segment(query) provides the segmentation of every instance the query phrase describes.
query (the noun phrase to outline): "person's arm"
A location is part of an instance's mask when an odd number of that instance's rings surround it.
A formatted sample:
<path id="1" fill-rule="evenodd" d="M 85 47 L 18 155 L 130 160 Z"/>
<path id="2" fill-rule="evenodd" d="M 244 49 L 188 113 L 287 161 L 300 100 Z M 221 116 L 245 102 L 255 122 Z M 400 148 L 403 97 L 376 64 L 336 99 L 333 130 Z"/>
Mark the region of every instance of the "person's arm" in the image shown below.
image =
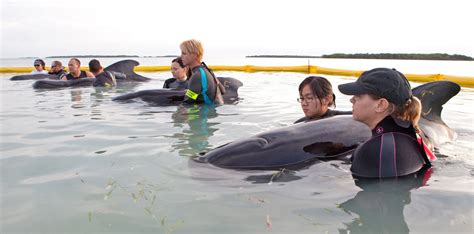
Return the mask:
<path id="1" fill-rule="evenodd" d="M 87 71 L 85 71 L 88 78 L 95 78 L 95 77 L 91 72 Z"/>
<path id="2" fill-rule="evenodd" d="M 201 88 L 201 77 L 199 73 L 193 73 L 193 74 L 189 80 L 188 84 L 188 88 L 186 92 L 184 101 L 188 103 L 193 103 L 197 102 L 197 101 L 202 89 Z"/>

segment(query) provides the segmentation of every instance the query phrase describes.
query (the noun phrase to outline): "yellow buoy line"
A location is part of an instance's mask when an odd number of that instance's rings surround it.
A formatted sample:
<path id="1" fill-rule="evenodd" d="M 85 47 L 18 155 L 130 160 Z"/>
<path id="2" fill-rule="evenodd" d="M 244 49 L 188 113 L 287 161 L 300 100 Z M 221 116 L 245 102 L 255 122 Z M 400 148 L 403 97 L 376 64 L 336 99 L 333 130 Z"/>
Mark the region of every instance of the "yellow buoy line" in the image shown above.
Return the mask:
<path id="1" fill-rule="evenodd" d="M 248 65 L 238 66 L 218 65 L 208 66 L 215 71 L 228 71 L 251 72 L 296 72 L 312 74 L 317 74 L 339 76 L 358 77 L 364 71 L 360 70 L 348 70 L 328 68 L 310 65 L 296 66 L 260 66 Z M 452 81 L 464 87 L 474 87 L 474 77 L 462 76 L 456 76 L 440 74 L 404 74 L 410 81 L 419 82 L 426 82 L 444 80 Z M 133 70 L 143 72 L 170 71 L 170 66 L 138 66 Z M 0 73 L 27 73 L 31 72 L 33 68 L 29 67 L 0 67 Z M 88 70 L 88 67 L 81 67 L 82 70 Z M 50 70 L 48 66 L 46 70 Z"/>

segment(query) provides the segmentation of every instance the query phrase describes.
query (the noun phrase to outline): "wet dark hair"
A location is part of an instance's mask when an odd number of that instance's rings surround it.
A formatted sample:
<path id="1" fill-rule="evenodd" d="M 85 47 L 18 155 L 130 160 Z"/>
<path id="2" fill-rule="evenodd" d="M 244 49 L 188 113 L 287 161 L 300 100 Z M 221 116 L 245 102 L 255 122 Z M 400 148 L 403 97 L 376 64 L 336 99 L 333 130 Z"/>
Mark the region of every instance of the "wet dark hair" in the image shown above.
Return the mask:
<path id="1" fill-rule="evenodd" d="M 90 72 L 95 73 L 97 72 L 102 68 L 99 61 L 96 59 L 92 59 L 89 63 L 89 68 Z"/>
<path id="2" fill-rule="evenodd" d="M 322 106 L 322 102 L 321 99 L 328 96 L 328 95 L 332 95 L 333 99 L 331 103 L 327 105 L 335 108 L 336 106 L 335 102 L 336 98 L 335 94 L 333 92 L 331 83 L 325 78 L 324 77 L 316 76 L 309 76 L 302 81 L 299 86 L 299 93 L 301 94 L 304 87 L 307 85 L 311 88 L 313 95 L 318 98 Z"/>
<path id="3" fill-rule="evenodd" d="M 181 57 L 178 57 L 172 60 L 172 64 L 173 63 L 175 62 L 179 64 L 181 66 L 179 67 L 185 68 L 185 66 L 184 65 Z"/>

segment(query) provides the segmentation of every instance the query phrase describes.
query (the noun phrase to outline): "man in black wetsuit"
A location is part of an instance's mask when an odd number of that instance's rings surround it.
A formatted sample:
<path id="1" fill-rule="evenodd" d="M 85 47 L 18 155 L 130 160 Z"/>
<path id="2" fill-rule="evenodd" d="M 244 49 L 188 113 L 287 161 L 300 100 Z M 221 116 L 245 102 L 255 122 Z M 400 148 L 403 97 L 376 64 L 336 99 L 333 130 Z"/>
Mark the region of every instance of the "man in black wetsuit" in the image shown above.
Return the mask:
<path id="1" fill-rule="evenodd" d="M 189 40 L 181 43 L 180 47 L 181 51 L 181 57 L 183 61 L 183 64 L 191 69 L 191 76 L 189 79 L 188 88 L 186 93 L 184 102 L 190 104 L 221 104 L 223 103 L 221 90 L 218 87 L 218 79 L 211 73 L 207 67 L 202 65 L 203 49 L 202 44 L 196 40 Z"/>
<path id="2" fill-rule="evenodd" d="M 58 80 L 59 79 L 62 79 L 66 74 L 65 70 L 64 72 L 64 67 L 63 67 L 61 62 L 59 61 L 53 61 L 51 64 L 51 68 L 48 74 L 57 75 Z"/>
<path id="3" fill-rule="evenodd" d="M 71 80 L 83 78 L 94 78 L 94 76 L 91 72 L 85 71 L 81 71 L 80 68 L 81 63 L 79 59 L 75 58 L 71 58 L 69 62 L 68 63 L 69 73 L 65 76 L 62 77 L 61 80 Z"/>
<path id="4" fill-rule="evenodd" d="M 104 71 L 104 70 L 99 61 L 95 59 L 92 59 L 89 63 L 89 69 L 93 74 L 96 78 L 95 82 L 93 84 L 94 88 L 95 87 L 101 86 L 108 87 L 116 86 L 116 81 L 115 76 L 112 72 Z"/>

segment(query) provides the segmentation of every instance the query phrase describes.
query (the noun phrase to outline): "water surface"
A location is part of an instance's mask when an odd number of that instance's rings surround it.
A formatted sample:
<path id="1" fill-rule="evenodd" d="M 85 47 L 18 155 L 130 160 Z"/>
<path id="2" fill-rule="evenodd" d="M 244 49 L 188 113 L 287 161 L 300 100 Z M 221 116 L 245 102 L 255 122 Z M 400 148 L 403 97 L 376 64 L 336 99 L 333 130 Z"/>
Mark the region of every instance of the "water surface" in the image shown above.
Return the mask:
<path id="1" fill-rule="evenodd" d="M 308 75 L 297 73 L 258 73 L 218 72 L 218 76 L 229 76 L 240 80 L 245 84 L 239 91 L 241 99 L 237 104 L 221 106 L 216 109 L 153 106 L 143 102 L 119 103 L 110 100 L 117 95 L 128 92 L 161 87 L 169 72 L 140 73 L 154 79 L 150 82 L 109 89 L 87 87 L 50 90 L 34 90 L 31 86 L 34 81 L 9 81 L 10 74 L 0 74 L 1 128 L 0 157 L 1 175 L 0 198 L 1 204 L 0 233 L 26 232 L 33 233 L 137 233 L 141 232 L 160 233 L 260 233 L 264 232 L 293 233 L 473 233 L 473 135 L 474 89 L 464 89 L 444 107 L 443 120 L 458 133 L 458 140 L 441 146 L 431 176 L 423 187 L 423 180 L 389 181 L 363 189 L 355 184 L 349 172 L 350 165 L 341 160 L 319 162 L 301 171 L 239 171 L 227 170 L 190 162 L 189 157 L 233 140 L 291 124 L 303 115 L 296 100 L 298 84 Z M 350 110 L 349 98 L 336 92 L 338 109 Z M 417 70 L 437 71 L 431 62 L 417 62 L 412 65 Z M 350 78 L 329 77 L 334 86 L 354 80 Z M 465 71 L 470 70 L 470 66 L 458 65 Z"/>

